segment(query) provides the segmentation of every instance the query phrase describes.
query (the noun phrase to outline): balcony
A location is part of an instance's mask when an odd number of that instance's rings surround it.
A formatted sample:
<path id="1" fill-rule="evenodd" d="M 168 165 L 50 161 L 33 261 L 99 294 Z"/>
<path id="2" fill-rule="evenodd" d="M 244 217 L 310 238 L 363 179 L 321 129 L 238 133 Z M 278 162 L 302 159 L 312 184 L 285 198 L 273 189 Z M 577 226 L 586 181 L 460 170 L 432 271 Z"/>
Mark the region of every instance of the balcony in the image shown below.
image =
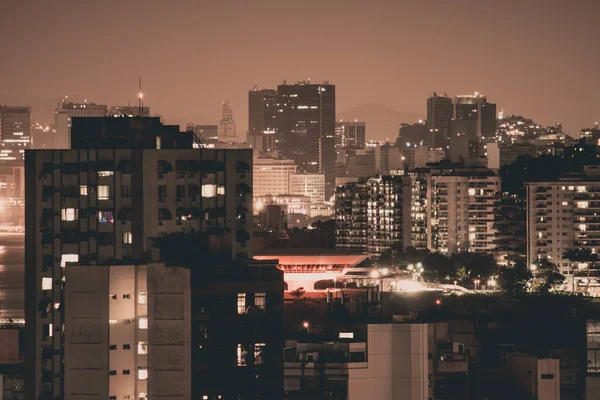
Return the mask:
<path id="1" fill-rule="evenodd" d="M 436 362 L 436 373 L 447 374 L 467 373 L 468 369 L 468 361 L 466 355 L 462 354 L 445 354 L 440 356 Z"/>

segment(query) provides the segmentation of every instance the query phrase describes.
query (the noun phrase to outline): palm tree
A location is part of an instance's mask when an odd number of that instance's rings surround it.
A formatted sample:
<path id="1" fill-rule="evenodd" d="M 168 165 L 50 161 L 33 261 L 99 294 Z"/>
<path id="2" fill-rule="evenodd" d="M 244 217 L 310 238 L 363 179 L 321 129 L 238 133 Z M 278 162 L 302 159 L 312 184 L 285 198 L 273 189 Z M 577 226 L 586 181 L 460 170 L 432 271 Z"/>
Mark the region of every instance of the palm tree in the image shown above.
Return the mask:
<path id="1" fill-rule="evenodd" d="M 594 253 L 588 248 L 571 248 L 564 253 L 562 258 L 567 259 L 572 262 L 581 262 L 586 264 L 586 270 L 587 280 L 586 293 L 590 294 L 589 293 L 590 285 L 590 266 L 595 267 L 597 262 L 600 260 L 598 254 Z M 573 290 L 575 290 L 575 281 L 573 278 Z"/>

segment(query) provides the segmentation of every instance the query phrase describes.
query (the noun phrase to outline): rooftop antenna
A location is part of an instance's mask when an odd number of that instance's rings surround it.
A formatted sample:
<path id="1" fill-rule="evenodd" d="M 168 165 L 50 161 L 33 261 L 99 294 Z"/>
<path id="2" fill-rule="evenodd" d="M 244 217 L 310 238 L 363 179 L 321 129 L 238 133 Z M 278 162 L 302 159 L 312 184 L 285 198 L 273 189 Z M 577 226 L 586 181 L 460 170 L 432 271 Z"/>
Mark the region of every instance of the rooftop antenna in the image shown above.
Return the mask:
<path id="1" fill-rule="evenodd" d="M 142 108 L 143 110 L 143 95 L 144 97 L 142 90 L 142 81 L 140 76 L 139 81 L 138 100 L 138 106 L 139 116 L 143 116 L 142 113 L 143 113 Z"/>

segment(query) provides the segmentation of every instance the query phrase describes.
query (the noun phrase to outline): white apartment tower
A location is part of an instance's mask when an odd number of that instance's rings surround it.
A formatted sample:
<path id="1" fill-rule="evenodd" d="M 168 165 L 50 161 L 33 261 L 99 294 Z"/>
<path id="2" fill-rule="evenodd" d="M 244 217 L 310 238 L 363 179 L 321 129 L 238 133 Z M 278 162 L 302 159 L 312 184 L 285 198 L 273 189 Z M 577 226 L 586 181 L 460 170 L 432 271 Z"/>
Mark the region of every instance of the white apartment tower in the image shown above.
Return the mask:
<path id="1" fill-rule="evenodd" d="M 236 124 L 233 118 L 233 112 L 229 101 L 227 101 L 222 103 L 222 117 L 219 124 L 218 138 L 220 142 L 228 143 L 232 143 L 237 141 L 236 130 Z"/>
<path id="2" fill-rule="evenodd" d="M 67 266 L 64 273 L 65 281 L 64 304 L 58 306 L 64 309 L 64 398 L 68 400 L 81 398 L 128 399 L 170 398 L 191 399 L 191 315 L 190 270 L 179 267 L 166 267 L 162 264 L 145 264 L 143 265 Z M 56 330 L 56 335 L 60 337 L 60 330 Z"/>
<path id="3" fill-rule="evenodd" d="M 282 160 L 270 158 L 255 158 L 253 162 L 253 180 L 254 178 L 253 193 L 254 197 L 258 197 L 268 195 L 276 196 L 286 194 L 291 194 L 291 178 L 296 172 L 297 166 L 293 160 Z"/>

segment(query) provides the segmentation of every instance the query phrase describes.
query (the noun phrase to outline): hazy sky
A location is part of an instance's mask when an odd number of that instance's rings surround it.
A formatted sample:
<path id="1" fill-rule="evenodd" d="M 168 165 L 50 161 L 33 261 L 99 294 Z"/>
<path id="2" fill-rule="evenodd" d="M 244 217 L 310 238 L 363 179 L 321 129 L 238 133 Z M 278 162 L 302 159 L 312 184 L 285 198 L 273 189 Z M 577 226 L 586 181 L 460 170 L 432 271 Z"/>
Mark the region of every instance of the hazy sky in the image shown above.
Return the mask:
<path id="1" fill-rule="evenodd" d="M 138 76 L 142 76 L 147 105 L 171 123 L 216 123 L 220 115 L 220 102 L 231 100 L 239 132 L 247 129 L 247 92 L 255 81 L 262 87 L 275 87 L 284 77 L 290 82 L 309 77 L 316 83 L 326 79 L 336 84 L 338 111 L 363 103 L 381 103 L 400 111 L 425 112 L 426 98 L 433 91 L 454 95 L 480 91 L 507 113 L 521 114 L 548 125 L 558 118 L 571 133 L 600 119 L 600 30 L 598 26 L 600 0 L 514 0 L 364 1 L 342 0 L 215 1 L 139 0 L 0 0 L 0 104 L 33 105 L 34 119 L 50 122 L 54 106 L 61 96 L 110 104 L 136 102 Z"/>

